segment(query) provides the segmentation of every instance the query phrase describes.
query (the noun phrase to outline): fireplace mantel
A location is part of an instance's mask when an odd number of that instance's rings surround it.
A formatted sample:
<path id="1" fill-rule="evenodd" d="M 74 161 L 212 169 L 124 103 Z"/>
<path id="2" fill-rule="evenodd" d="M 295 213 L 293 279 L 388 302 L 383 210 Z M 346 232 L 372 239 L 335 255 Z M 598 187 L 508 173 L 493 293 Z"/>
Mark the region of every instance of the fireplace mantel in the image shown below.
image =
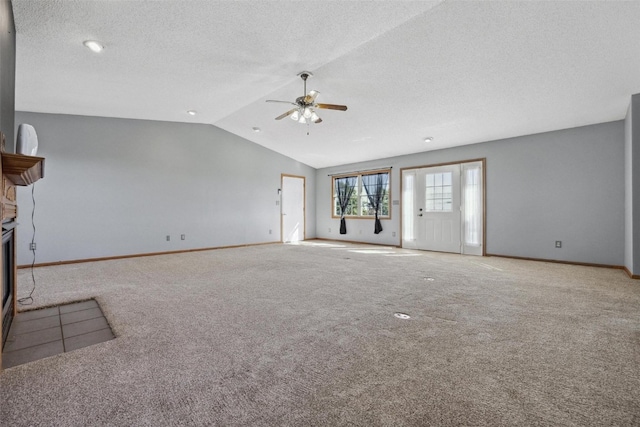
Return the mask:
<path id="1" fill-rule="evenodd" d="M 6 153 L 2 151 L 1 155 L 2 159 L 2 174 L 10 179 L 14 185 L 23 186 L 27 186 L 34 183 L 44 177 L 44 158 L 40 157 Z"/>

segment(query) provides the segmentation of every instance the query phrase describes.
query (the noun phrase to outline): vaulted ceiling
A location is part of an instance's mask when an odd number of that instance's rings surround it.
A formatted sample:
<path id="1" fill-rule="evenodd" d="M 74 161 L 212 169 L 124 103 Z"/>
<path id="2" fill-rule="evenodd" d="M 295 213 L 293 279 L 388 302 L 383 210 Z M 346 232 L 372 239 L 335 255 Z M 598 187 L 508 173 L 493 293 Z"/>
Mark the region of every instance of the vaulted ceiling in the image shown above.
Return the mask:
<path id="1" fill-rule="evenodd" d="M 623 119 L 632 94 L 640 93 L 640 2 L 414 1 L 217 1 L 13 0 L 17 37 L 16 110 L 210 124 L 317 168 Z M 349 105 L 347 112 L 319 110 L 323 123 L 308 125 L 273 119 L 290 108 L 287 104 L 265 103 L 265 99 L 294 100 L 304 93 L 298 72 L 312 71 L 307 88 L 319 91 L 318 102 Z M 97 55 L 82 45 L 87 39 L 99 40 L 106 49 Z M 187 114 L 187 109 L 199 112 L 194 116 Z"/>

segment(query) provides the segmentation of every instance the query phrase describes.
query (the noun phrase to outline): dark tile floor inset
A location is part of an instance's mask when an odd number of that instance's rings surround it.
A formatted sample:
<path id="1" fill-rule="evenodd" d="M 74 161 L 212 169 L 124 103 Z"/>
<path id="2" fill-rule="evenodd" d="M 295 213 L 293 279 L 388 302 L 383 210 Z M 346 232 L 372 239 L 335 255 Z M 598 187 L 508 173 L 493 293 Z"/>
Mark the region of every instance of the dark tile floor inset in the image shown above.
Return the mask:
<path id="1" fill-rule="evenodd" d="M 96 301 L 92 299 L 85 301 L 47 308 L 18 313 L 13 320 L 7 339 L 3 348 L 2 361 L 3 368 L 7 368 L 113 339 L 114 336 L 108 323 Z"/>

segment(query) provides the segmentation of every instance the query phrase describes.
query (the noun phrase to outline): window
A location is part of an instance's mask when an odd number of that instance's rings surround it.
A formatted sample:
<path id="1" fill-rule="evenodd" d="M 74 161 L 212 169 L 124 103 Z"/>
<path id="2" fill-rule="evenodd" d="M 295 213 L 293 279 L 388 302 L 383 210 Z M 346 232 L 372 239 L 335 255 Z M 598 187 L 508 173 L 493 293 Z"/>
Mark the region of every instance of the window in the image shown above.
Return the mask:
<path id="1" fill-rule="evenodd" d="M 442 173 L 426 174 L 426 212 L 452 212 L 452 172 L 444 172 Z"/>
<path id="2" fill-rule="evenodd" d="M 464 236 L 464 242 L 466 246 L 480 247 L 481 243 L 482 227 L 482 195 L 481 172 L 481 165 L 478 164 L 474 165 L 473 164 L 464 168 Z"/>
<path id="3" fill-rule="evenodd" d="M 355 186 L 348 201 L 345 211 L 345 217 L 356 217 L 371 218 L 375 217 L 375 208 L 370 199 L 364 186 L 369 178 L 376 175 L 381 175 L 382 181 L 384 182 L 378 217 L 388 219 L 390 216 L 390 169 L 357 174 L 337 176 L 333 177 L 332 182 L 333 187 L 332 208 L 332 216 L 335 218 L 341 218 L 341 213 L 340 204 L 337 190 L 346 183 Z"/>

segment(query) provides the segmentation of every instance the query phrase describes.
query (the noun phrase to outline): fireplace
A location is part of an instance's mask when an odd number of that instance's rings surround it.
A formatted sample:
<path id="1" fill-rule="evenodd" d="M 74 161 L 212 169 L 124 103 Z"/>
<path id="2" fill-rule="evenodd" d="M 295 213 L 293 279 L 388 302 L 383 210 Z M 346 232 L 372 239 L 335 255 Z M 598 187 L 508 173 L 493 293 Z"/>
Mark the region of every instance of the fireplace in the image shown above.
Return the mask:
<path id="1" fill-rule="evenodd" d="M 17 224 L 13 219 L 2 223 L 2 315 L 2 343 L 4 346 L 14 314 L 14 283 L 15 279 L 14 274 L 14 229 Z"/>
<path id="2" fill-rule="evenodd" d="M 0 372 L 2 368 L 2 349 L 8 336 L 8 332 L 16 310 L 16 288 L 17 284 L 16 265 L 16 243 L 17 209 L 16 186 L 30 186 L 44 176 L 44 158 L 40 157 L 5 153 L 5 137 L 0 131 L 0 170 L 1 178 L 0 185 L 0 216 L 2 224 L 2 248 L 0 270 L 0 275 L 2 279 L 1 290 L 2 312 L 0 318 L 0 330 L 2 330 L 2 338 L 0 342 Z"/>

